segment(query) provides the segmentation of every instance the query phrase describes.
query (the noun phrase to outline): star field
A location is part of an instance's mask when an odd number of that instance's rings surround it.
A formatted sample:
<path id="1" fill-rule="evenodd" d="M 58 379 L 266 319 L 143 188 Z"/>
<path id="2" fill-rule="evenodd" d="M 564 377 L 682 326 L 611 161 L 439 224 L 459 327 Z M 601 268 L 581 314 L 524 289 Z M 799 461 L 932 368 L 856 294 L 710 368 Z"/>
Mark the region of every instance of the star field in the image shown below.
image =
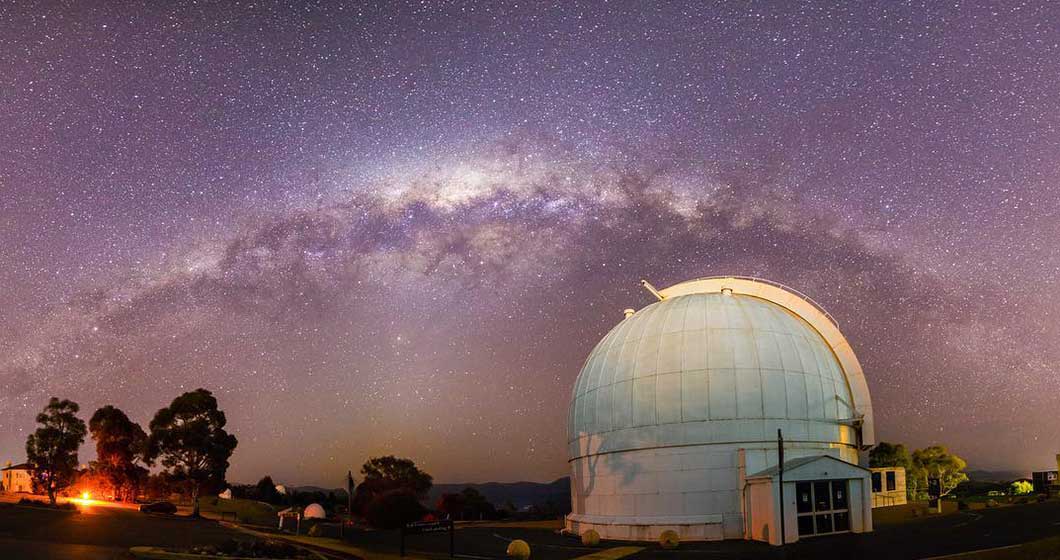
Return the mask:
<path id="1" fill-rule="evenodd" d="M 863 364 L 876 408 L 878 438 L 918 447 L 943 442 L 978 468 L 1041 469 L 1060 449 L 1055 413 L 1060 379 L 1060 8 L 1050 3 L 884 2 L 852 5 L 441 2 L 360 4 L 246 2 L 103 5 L 56 3 L 0 5 L 0 372 L 0 460 L 19 460 L 35 414 L 52 395 L 79 401 L 83 411 L 114 403 L 142 423 L 180 392 L 203 386 L 215 392 L 239 441 L 228 479 L 335 484 L 372 454 L 411 456 L 440 481 L 548 480 L 567 473 L 564 441 L 567 400 L 582 361 L 627 308 L 651 303 L 636 281 L 644 277 L 661 287 L 699 276 L 734 274 L 766 277 L 806 292 L 835 316 Z"/>

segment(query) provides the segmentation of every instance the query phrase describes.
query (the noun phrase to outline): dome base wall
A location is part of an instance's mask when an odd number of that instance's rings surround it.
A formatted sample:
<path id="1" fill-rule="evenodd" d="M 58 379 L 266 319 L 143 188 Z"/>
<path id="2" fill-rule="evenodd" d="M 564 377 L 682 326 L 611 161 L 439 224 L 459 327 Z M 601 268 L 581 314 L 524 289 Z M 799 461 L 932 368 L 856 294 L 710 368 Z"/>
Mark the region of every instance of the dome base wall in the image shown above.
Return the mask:
<path id="1" fill-rule="evenodd" d="M 720 515 L 698 516 L 703 519 L 692 519 L 688 517 L 631 519 L 627 518 L 612 520 L 599 517 L 571 514 L 565 518 L 565 526 L 568 533 L 575 535 L 580 535 L 589 530 L 594 530 L 605 540 L 653 542 L 658 540 L 663 532 L 671 530 L 677 533 L 681 541 L 689 542 L 698 541 L 715 541 L 744 538 L 741 516 L 726 516 Z"/>

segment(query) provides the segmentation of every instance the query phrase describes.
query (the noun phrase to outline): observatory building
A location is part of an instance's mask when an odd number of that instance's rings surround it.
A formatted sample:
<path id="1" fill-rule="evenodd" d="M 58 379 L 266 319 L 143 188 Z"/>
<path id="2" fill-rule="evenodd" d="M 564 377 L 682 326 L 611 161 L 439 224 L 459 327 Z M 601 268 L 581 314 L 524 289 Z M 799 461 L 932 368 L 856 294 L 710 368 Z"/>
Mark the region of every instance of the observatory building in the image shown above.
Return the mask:
<path id="1" fill-rule="evenodd" d="M 593 529 L 604 539 L 655 540 L 666 530 L 676 531 L 682 540 L 754 539 L 781 545 L 814 535 L 872 531 L 871 472 L 859 464 L 859 452 L 874 443 L 873 411 L 865 379 L 855 355 L 830 315 L 804 295 L 769 281 L 739 277 L 713 277 L 683 282 L 660 291 L 643 283 L 660 300 L 638 311 L 626 310 L 626 318 L 611 330 L 589 355 L 573 388 L 568 417 L 569 460 L 572 470 L 572 512 L 566 520 L 567 530 L 578 535 Z"/>

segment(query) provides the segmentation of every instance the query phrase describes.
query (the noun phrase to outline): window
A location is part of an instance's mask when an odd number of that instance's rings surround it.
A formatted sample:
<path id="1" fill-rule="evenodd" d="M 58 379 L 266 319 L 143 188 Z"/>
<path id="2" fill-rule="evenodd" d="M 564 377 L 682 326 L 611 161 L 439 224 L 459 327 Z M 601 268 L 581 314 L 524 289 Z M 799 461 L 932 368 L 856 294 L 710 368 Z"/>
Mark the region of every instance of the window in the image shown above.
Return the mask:
<path id="1" fill-rule="evenodd" d="M 886 479 L 887 491 L 896 491 L 896 471 L 886 471 Z"/>
<path id="2" fill-rule="evenodd" d="M 834 530 L 837 532 L 844 532 L 850 530 L 849 516 L 849 512 L 846 511 L 842 512 L 837 512 L 833 514 L 834 524 Z"/>
<path id="3" fill-rule="evenodd" d="M 831 510 L 831 501 L 829 485 L 828 481 L 814 482 L 814 509 L 817 511 L 827 511 Z"/>
<path id="4" fill-rule="evenodd" d="M 796 493 L 798 528 L 799 536 L 810 536 L 850 531 L 848 485 L 846 480 L 824 480 L 826 481 L 802 482 L 796 483 Z"/>
<path id="5" fill-rule="evenodd" d="M 796 484 L 797 502 L 797 513 L 809 513 L 813 511 L 811 483 L 807 482 L 800 482 Z"/>
<path id="6" fill-rule="evenodd" d="M 882 477 L 880 472 L 872 472 L 872 493 L 878 493 L 882 491 Z"/>
<path id="7" fill-rule="evenodd" d="M 810 536 L 815 535 L 813 515 L 798 516 L 798 532 L 799 536 Z"/>
<path id="8" fill-rule="evenodd" d="M 837 510 L 843 510 L 848 509 L 846 490 L 846 484 L 839 481 L 835 481 L 831 483 L 832 495 L 832 509 Z"/>

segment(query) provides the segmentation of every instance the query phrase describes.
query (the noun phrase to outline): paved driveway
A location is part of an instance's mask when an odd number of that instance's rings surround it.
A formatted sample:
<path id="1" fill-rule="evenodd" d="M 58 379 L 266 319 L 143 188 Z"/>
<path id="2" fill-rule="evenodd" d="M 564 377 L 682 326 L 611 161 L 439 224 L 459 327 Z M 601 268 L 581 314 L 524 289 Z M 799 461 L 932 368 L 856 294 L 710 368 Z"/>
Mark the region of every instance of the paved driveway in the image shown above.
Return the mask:
<path id="1" fill-rule="evenodd" d="M 1060 502 L 1047 502 L 919 519 L 902 524 L 883 527 L 870 534 L 850 534 L 808 539 L 781 549 L 757 542 L 731 541 L 704 543 L 684 543 L 675 551 L 663 550 L 653 543 L 643 544 L 644 550 L 626 557 L 632 560 L 690 560 L 694 558 L 743 559 L 779 559 L 792 560 L 830 558 L 856 558 L 860 560 L 911 560 L 1017 544 L 1060 535 Z M 578 540 L 546 530 L 496 527 L 469 527 L 456 531 L 456 555 L 474 558 L 503 558 L 507 542 L 518 537 L 531 543 L 533 560 L 568 560 L 602 550 L 582 546 Z M 448 537 L 443 534 L 410 536 L 407 545 L 409 550 L 441 554 L 447 553 Z M 396 542 L 396 534 L 377 533 L 367 538 L 375 547 Z M 623 543 L 607 543 L 605 547 L 616 547 Z"/>
<path id="2" fill-rule="evenodd" d="M 0 558 L 25 560 L 52 559 L 102 560 L 131 558 L 127 551 L 130 546 L 191 546 L 215 544 L 231 538 L 249 539 L 246 535 L 225 528 L 214 522 L 176 517 L 153 516 L 126 509 L 103 507 L 90 507 L 79 513 L 0 504 Z"/>

